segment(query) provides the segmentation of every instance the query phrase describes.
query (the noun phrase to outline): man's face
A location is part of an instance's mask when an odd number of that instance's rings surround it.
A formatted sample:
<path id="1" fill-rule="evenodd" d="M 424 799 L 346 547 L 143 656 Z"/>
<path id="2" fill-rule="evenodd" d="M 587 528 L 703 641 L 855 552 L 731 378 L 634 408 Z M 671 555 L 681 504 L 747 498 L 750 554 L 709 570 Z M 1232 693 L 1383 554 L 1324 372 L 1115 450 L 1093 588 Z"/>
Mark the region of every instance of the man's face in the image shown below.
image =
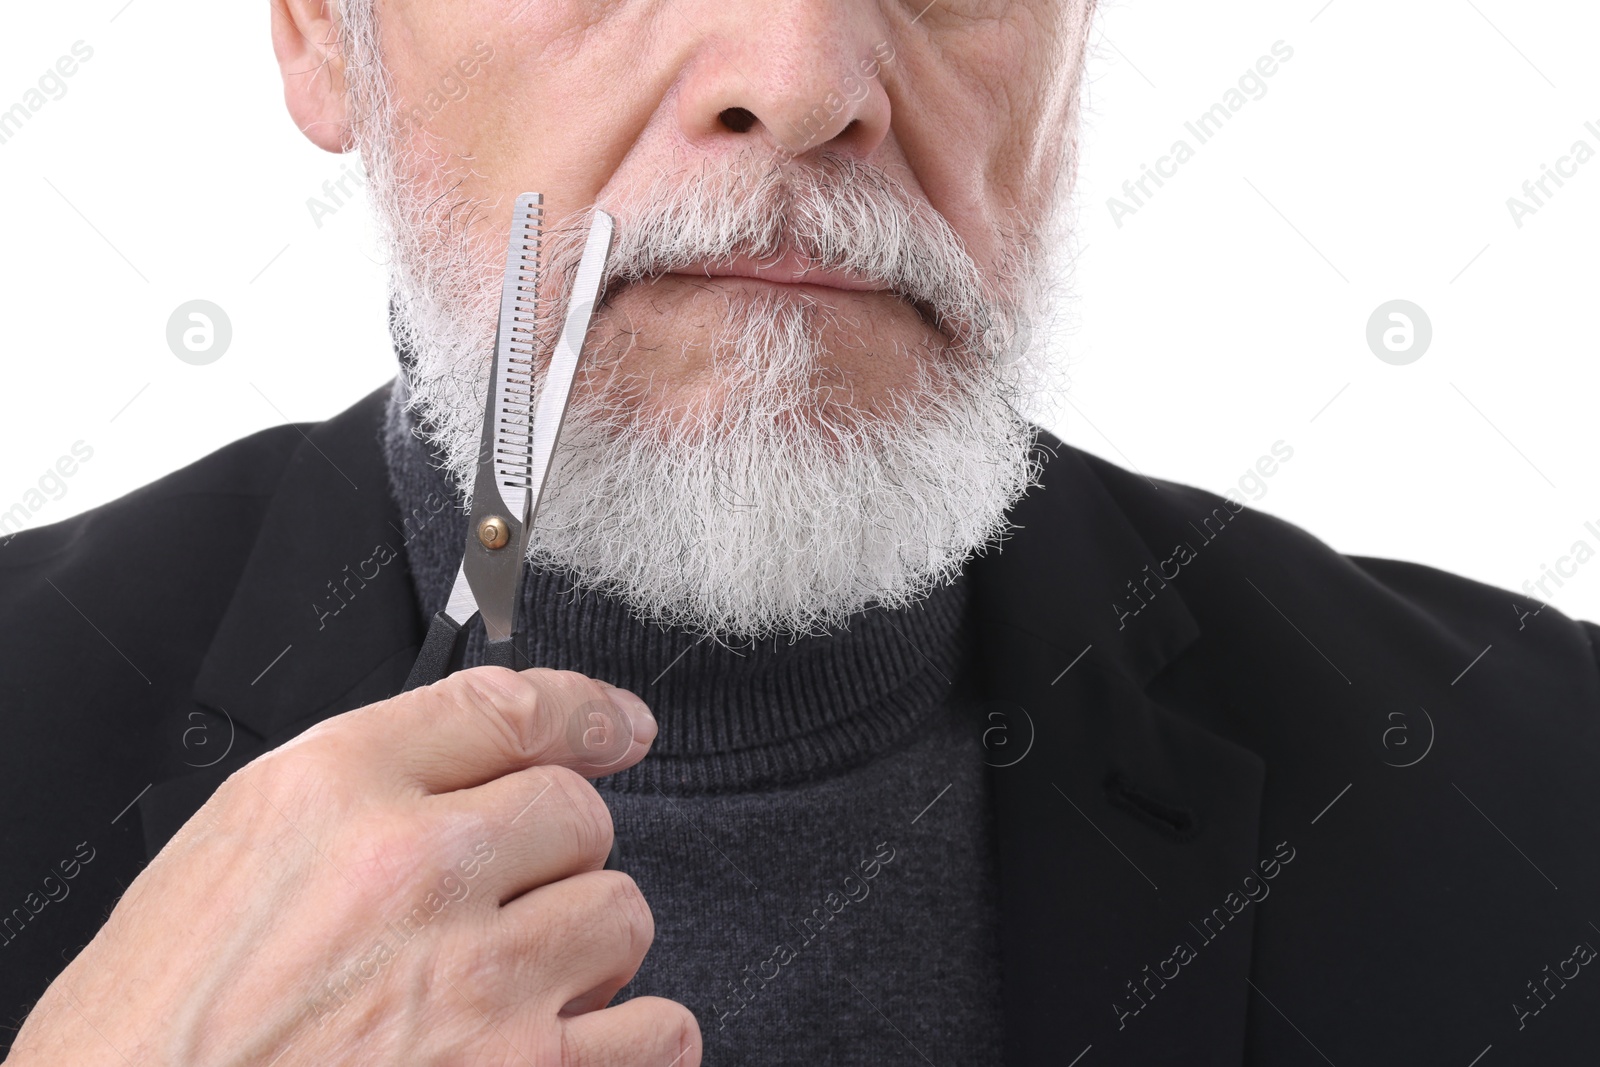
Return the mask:
<path id="1" fill-rule="evenodd" d="M 413 353 L 412 403 L 460 483 L 469 486 L 511 205 L 524 190 L 543 192 L 547 241 L 540 299 L 557 309 L 591 206 L 618 218 L 617 247 L 555 475 L 534 530 L 534 553 L 627 595 L 654 616 L 710 629 L 756 632 L 810 628 L 868 604 L 911 600 L 1001 528 L 1001 515 L 1030 479 L 1014 405 L 1025 400 L 1024 355 L 1049 285 L 1050 227 L 1070 190 L 1081 54 L 1092 0 L 833 0 L 594 0 L 345 0 L 343 110 L 290 105 L 314 139 L 361 148 L 394 261 L 398 333 Z M 584 557 L 572 540 L 610 545 Z M 316 0 L 279 0 L 290 11 Z"/>
<path id="2" fill-rule="evenodd" d="M 880 0 L 683 0 L 616 2 L 561 0 L 376 0 L 378 41 L 401 119 L 402 156 L 440 160 L 449 176 L 437 217 L 471 203 L 473 225 L 503 235 L 515 195 L 528 189 L 544 191 L 548 224 L 595 203 L 624 218 L 663 178 L 680 183 L 739 157 L 753 169 L 785 163 L 801 169 L 825 153 L 878 167 L 950 224 L 981 271 L 991 278 L 1003 267 L 1005 240 L 1038 224 L 1063 160 L 1085 11 L 1081 0 Z M 781 258 L 767 280 L 728 278 L 750 263 L 689 264 L 614 294 L 609 307 L 639 340 L 623 371 L 648 375 L 653 388 L 635 403 L 692 408 L 717 405 L 705 368 L 707 324 L 732 303 L 754 301 L 796 275 Z M 815 284 L 783 292 L 830 309 L 825 377 L 865 407 L 910 377 L 910 363 L 947 340 L 879 279 L 812 274 Z"/>

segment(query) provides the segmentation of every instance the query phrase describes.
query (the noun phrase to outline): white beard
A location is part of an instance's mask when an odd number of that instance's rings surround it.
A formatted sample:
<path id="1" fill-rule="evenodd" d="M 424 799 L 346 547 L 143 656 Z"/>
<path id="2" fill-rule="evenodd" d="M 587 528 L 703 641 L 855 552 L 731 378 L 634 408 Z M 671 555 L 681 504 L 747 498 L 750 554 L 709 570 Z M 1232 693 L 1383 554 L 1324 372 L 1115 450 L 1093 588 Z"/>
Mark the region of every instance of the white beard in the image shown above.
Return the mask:
<path id="1" fill-rule="evenodd" d="M 661 411 L 643 416 L 615 400 L 620 334 L 597 323 L 529 540 L 529 561 L 570 571 L 581 585 L 621 596 L 644 618 L 729 640 L 823 632 L 868 606 L 904 607 L 960 574 L 964 561 L 1005 534 L 1007 510 L 1038 478 L 1033 429 L 1017 409 L 1050 373 L 1035 331 L 1049 305 L 1045 263 L 1031 252 L 1016 251 L 989 285 L 943 218 L 868 165 L 830 158 L 780 169 L 746 159 L 656 188 L 627 204 L 605 205 L 619 220 L 608 280 L 612 289 L 690 263 L 797 246 L 824 267 L 861 271 L 912 297 L 942 325 L 949 343 L 918 352 L 916 379 L 864 410 L 833 399 L 815 375 L 834 361 L 820 339 L 826 308 L 782 292 L 730 303 L 720 329 L 705 341 L 720 400 L 707 414 Z M 408 405 L 463 495 L 473 484 L 499 299 L 505 238 L 483 224 L 485 206 L 446 196 L 449 170 L 437 157 L 399 156 L 386 80 L 359 11 L 345 14 L 354 70 L 378 73 L 352 79 L 358 138 L 390 260 L 397 338 L 414 356 Z M 569 279 L 588 219 L 586 212 L 546 236 L 545 270 Z"/>

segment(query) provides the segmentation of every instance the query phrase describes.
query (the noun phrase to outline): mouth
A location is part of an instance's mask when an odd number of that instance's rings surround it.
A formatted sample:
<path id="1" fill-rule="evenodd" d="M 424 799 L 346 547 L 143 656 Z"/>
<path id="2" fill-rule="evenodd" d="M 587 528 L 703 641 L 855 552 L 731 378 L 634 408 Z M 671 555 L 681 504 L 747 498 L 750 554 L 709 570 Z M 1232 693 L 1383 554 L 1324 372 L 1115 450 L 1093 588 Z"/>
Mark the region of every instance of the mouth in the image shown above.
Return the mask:
<path id="1" fill-rule="evenodd" d="M 798 253 L 790 250 L 777 257 L 761 259 L 743 255 L 712 261 L 696 261 L 640 279 L 625 281 L 613 280 L 605 289 L 606 302 L 642 281 L 674 278 L 693 283 L 709 282 L 742 288 L 810 294 L 820 297 L 850 293 L 866 295 L 882 294 L 893 298 L 909 309 L 928 330 L 952 338 L 957 324 L 940 314 L 933 304 L 898 288 L 888 282 L 854 272 L 814 268 Z"/>
<path id="2" fill-rule="evenodd" d="M 761 260 L 746 256 L 738 256 L 714 262 L 692 263 L 669 273 L 689 278 L 750 280 L 785 286 L 809 286 L 852 292 L 891 292 L 891 287 L 887 283 L 852 272 L 813 268 L 797 252 L 789 251 L 776 258 Z"/>

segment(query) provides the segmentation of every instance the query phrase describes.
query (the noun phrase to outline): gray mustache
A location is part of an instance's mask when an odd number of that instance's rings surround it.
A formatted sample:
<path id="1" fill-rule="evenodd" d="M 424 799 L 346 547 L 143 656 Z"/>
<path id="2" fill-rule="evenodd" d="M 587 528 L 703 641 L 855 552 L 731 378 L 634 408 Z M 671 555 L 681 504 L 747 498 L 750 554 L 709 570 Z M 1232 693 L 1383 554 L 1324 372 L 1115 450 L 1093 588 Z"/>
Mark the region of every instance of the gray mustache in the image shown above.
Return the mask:
<path id="1" fill-rule="evenodd" d="M 701 264 L 741 256 L 767 260 L 794 251 L 817 269 L 851 270 L 881 283 L 942 329 L 977 333 L 989 329 L 993 317 L 982 274 L 949 224 L 928 204 L 915 198 L 879 168 L 848 159 L 826 159 L 795 174 L 772 169 L 755 172 L 732 166 L 685 180 L 664 176 L 642 195 L 597 204 L 616 218 L 619 226 L 605 285 L 610 296 L 628 285 Z M 593 208 L 574 213 L 546 235 L 546 269 L 558 279 L 559 292 L 568 291 Z"/>

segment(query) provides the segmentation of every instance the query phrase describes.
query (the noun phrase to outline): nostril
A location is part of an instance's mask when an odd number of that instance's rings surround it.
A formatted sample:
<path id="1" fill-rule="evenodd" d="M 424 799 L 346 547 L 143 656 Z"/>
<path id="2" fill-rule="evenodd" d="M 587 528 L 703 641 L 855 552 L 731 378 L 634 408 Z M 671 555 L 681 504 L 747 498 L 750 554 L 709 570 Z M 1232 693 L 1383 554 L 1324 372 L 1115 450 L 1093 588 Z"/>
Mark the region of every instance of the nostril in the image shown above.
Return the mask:
<path id="1" fill-rule="evenodd" d="M 750 111 L 741 107 L 732 107 L 723 110 L 718 117 L 722 124 L 735 133 L 745 133 L 756 124 L 756 116 Z"/>

